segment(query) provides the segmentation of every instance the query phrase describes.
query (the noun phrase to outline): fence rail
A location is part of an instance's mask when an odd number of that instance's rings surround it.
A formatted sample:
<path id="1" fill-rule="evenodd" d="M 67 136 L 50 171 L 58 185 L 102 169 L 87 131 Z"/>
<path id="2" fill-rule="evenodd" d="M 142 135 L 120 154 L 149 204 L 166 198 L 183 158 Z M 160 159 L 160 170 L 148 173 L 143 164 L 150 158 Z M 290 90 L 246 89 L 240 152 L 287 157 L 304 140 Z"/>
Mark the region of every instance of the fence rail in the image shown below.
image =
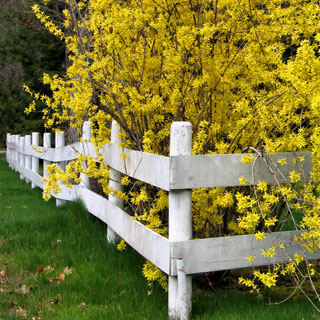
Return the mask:
<path id="1" fill-rule="evenodd" d="M 255 266 L 259 266 L 288 261 L 296 253 L 303 254 L 306 259 L 320 259 L 320 255 L 312 255 L 293 239 L 301 233 L 297 231 L 278 232 L 268 235 L 264 242 L 257 241 L 254 235 L 245 235 L 208 239 L 192 240 L 191 197 L 191 188 L 230 186 L 239 186 L 238 180 L 241 175 L 248 181 L 252 181 L 252 166 L 242 164 L 240 160 L 242 155 L 191 155 L 191 125 L 185 122 L 173 123 L 171 130 L 170 145 L 170 156 L 166 157 L 118 147 L 116 135 L 119 129 L 114 121 L 112 125 L 113 138 L 112 143 L 104 145 L 99 151 L 104 155 L 105 163 L 112 168 L 112 173 L 118 178 L 124 174 L 169 192 L 169 239 L 159 235 L 133 219 L 123 210 L 121 200 L 110 195 L 108 200 L 88 189 L 88 182 L 70 187 L 61 186 L 62 192 L 58 194 L 52 194 L 57 200 L 57 206 L 64 205 L 64 201 L 82 200 L 88 211 L 108 225 L 108 238 L 111 243 L 115 238 L 113 231 L 137 251 L 169 276 L 169 289 L 168 306 L 170 318 L 188 319 L 190 314 L 192 289 L 190 274 L 248 267 L 252 266 L 252 262 L 246 261 L 246 256 L 256 255 Z M 33 132 L 32 137 L 7 134 L 7 160 L 11 168 L 19 172 L 21 179 L 43 189 L 42 176 L 39 175 L 39 159 L 44 160 L 44 177 L 46 173 L 46 165 L 55 161 L 62 169 L 66 161 L 76 160 L 78 154 L 96 157 L 96 150 L 90 140 L 89 124 L 85 122 L 86 140 L 64 147 L 63 134 L 56 134 L 56 148 L 51 148 L 51 139 L 49 134 L 43 135 L 44 147 L 39 147 L 39 134 Z M 305 179 L 308 180 L 312 166 L 310 152 L 296 154 L 290 153 L 281 153 L 271 156 L 272 168 L 277 171 L 276 160 L 286 157 L 288 165 L 280 182 L 285 183 L 290 171 L 302 168 L 306 174 Z M 258 159 L 255 166 L 255 183 L 262 179 L 271 185 L 275 179 L 268 169 L 263 159 Z M 280 242 L 285 246 L 284 254 L 278 253 L 272 259 L 261 255 L 262 249 L 268 249 L 273 245 L 278 246 Z M 293 158 L 304 155 L 305 161 L 301 164 L 293 164 Z M 126 153 L 126 160 L 120 157 L 121 153 Z M 113 185 L 120 188 L 120 183 Z"/>
<path id="2" fill-rule="evenodd" d="M 217 187 L 240 186 L 239 177 L 244 177 L 250 183 L 258 183 L 259 180 L 263 180 L 270 185 L 276 183 L 273 176 L 270 172 L 263 159 L 259 158 L 255 163 L 254 170 L 256 179 L 252 182 L 252 166 L 247 164 L 241 163 L 241 157 L 249 154 L 215 154 L 213 155 L 192 155 L 172 157 L 170 164 L 171 173 L 170 180 L 170 189 L 207 188 Z M 292 153 L 285 152 L 272 155 L 268 160 L 271 167 L 275 170 L 281 165 L 276 162 L 280 159 L 286 158 L 288 165 L 281 167 L 281 171 L 285 177 L 279 176 L 278 178 L 280 183 L 285 183 L 290 171 L 295 170 L 299 172 L 300 168 L 306 174 L 305 179 L 309 181 L 312 164 L 310 152 L 298 153 Z M 304 162 L 293 164 L 293 159 L 302 156 L 304 157 Z"/>

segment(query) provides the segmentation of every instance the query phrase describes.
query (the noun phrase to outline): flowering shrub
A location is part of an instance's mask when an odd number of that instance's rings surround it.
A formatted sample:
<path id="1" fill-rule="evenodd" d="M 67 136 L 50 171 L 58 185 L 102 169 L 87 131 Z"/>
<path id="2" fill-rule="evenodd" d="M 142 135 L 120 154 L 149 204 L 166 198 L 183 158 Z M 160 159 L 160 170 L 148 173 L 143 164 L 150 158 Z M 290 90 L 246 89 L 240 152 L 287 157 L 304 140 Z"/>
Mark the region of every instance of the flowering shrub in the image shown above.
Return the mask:
<path id="1" fill-rule="evenodd" d="M 97 147 L 110 140 L 109 122 L 116 119 L 122 131 L 120 148 L 126 146 L 142 151 L 165 155 L 169 153 L 169 129 L 173 121 L 190 121 L 193 126 L 193 154 L 238 153 L 249 147 L 259 155 L 285 151 L 293 152 L 311 150 L 313 154 L 313 170 L 311 183 L 304 183 L 303 172 L 292 171 L 287 185 L 269 186 L 262 180 L 253 188 L 243 177 L 239 177 L 241 187 L 233 188 L 197 189 L 193 191 L 193 210 L 194 238 L 255 233 L 258 240 L 264 240 L 265 233 L 279 228 L 288 217 L 294 219 L 294 227 L 310 230 L 297 239 L 313 252 L 319 249 L 319 216 L 318 183 L 320 179 L 320 58 L 320 29 L 319 25 L 320 7 L 317 1 L 241 0 L 237 1 L 185 0 L 103 0 L 82 1 L 68 0 L 64 12 L 68 34 L 57 28 L 43 15 L 37 6 L 32 7 L 35 13 L 51 32 L 64 41 L 70 53 L 69 58 L 72 62 L 65 77 L 44 75 L 43 80 L 52 89 L 52 97 L 31 93 L 34 98 L 46 102 L 45 116 L 47 128 L 57 128 L 66 121 L 80 132 L 84 119 L 92 122 L 93 142 Z M 157 232 L 166 235 L 168 198 L 166 193 L 132 181 L 127 176 L 121 181 L 128 191 L 117 195 L 128 201 L 135 211 L 135 217 Z M 106 194 L 113 192 L 106 183 L 109 173 L 101 157 L 98 162 L 79 156 L 77 162 L 70 165 L 67 177 L 58 179 L 75 179 L 71 172 L 85 171 L 89 176 L 98 178 Z M 282 267 L 275 266 L 272 272 L 254 272 L 254 278 L 267 286 L 275 285 L 279 274 L 294 274 L 301 262 L 301 257 Z M 159 279 L 158 273 L 147 264 L 143 272 L 149 280 Z M 272 257 L 280 245 L 261 252 L 264 256 Z M 253 164 L 256 154 L 242 157 L 242 163 Z M 241 278 L 241 283 L 257 289 L 255 282 Z M 293 211 L 302 212 L 301 223 L 295 219 Z M 279 159 L 279 166 L 286 166 L 286 159 Z M 45 197 L 52 185 L 49 177 Z M 304 158 L 296 157 L 295 162 L 303 162 Z M 87 169 L 80 165 L 86 161 Z"/>

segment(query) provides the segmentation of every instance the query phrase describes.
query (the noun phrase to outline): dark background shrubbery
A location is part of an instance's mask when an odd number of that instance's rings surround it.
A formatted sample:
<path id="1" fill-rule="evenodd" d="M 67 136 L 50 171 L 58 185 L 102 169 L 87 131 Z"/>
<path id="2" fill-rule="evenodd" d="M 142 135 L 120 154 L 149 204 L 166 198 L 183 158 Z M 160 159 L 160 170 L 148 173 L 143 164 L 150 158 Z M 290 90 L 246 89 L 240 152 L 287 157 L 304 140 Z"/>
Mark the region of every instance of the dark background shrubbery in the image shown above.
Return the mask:
<path id="1" fill-rule="evenodd" d="M 65 48 L 62 42 L 46 31 L 40 24 L 34 16 L 31 10 L 32 1 L 26 0 L 0 0 L 1 5 L 0 16 L 0 149 L 5 148 L 5 141 L 7 132 L 14 134 L 29 134 L 33 131 L 43 132 L 43 121 L 41 112 L 34 113 L 29 116 L 24 114 L 24 109 L 32 102 L 32 97 L 21 88 L 25 82 L 32 90 L 46 93 L 47 89 L 41 83 L 42 76 L 44 72 L 51 74 L 62 74 L 65 70 Z M 58 3 L 53 2 L 50 9 L 51 15 L 55 14 L 57 22 L 60 10 Z"/>

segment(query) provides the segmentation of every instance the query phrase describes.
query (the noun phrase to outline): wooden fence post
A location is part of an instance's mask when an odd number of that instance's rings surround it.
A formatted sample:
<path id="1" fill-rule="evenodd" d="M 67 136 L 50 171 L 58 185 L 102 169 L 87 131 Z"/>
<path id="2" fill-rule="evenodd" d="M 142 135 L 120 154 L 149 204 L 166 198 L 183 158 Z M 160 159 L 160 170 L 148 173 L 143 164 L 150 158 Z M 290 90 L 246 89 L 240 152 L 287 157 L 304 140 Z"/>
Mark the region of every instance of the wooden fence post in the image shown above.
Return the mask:
<path id="1" fill-rule="evenodd" d="M 10 146 L 11 144 L 10 151 L 10 167 L 13 171 L 14 167 L 13 163 L 14 159 L 14 149 L 12 145 L 14 141 L 14 135 L 11 135 L 10 138 Z"/>
<path id="2" fill-rule="evenodd" d="M 111 189 L 120 191 L 124 190 L 120 182 L 122 177 L 121 173 L 111 168 L 110 171 L 110 176 L 109 185 Z M 111 143 L 118 145 L 120 142 L 119 136 L 120 132 L 120 128 L 116 121 L 112 121 L 111 136 Z M 118 241 L 119 239 L 118 235 L 116 234 L 112 228 L 108 225 L 107 228 L 107 241 L 110 243 L 114 243 Z M 123 209 L 123 200 L 122 200 L 115 196 L 111 194 L 110 193 L 108 199 L 118 207 L 122 209 Z"/>
<path id="3" fill-rule="evenodd" d="M 19 153 L 18 148 L 20 137 L 20 135 L 16 135 L 14 136 L 15 138 L 15 142 L 14 140 L 15 144 L 15 166 L 14 166 L 16 173 L 18 170 L 17 164 L 19 163 Z"/>
<path id="4" fill-rule="evenodd" d="M 90 142 L 91 138 L 91 122 L 89 121 L 85 121 L 83 124 L 83 134 L 82 132 L 83 144 L 84 154 L 86 154 L 86 150 L 88 150 L 88 143 Z M 85 174 L 82 173 L 80 174 L 81 180 L 80 186 L 90 190 L 91 189 L 89 177 Z M 82 166 L 86 167 L 86 164 L 84 163 L 83 162 Z"/>
<path id="5" fill-rule="evenodd" d="M 11 168 L 10 159 L 10 150 L 11 152 L 9 145 L 11 142 L 11 134 L 9 133 L 7 133 L 6 140 L 6 160 L 10 168 Z"/>
<path id="6" fill-rule="evenodd" d="M 44 152 L 49 149 L 51 148 L 51 134 L 49 133 L 44 133 L 43 138 L 43 144 Z M 46 160 L 43 160 L 43 177 L 48 177 L 48 173 L 46 169 L 48 165 L 50 165 L 51 162 Z"/>
<path id="7" fill-rule="evenodd" d="M 65 147 L 65 139 L 64 132 L 55 132 L 55 148 Z M 58 207 L 62 207 L 66 206 L 66 200 L 56 199 L 56 206 Z M 65 162 L 58 162 L 57 165 L 57 167 L 61 170 L 65 170 Z"/>
<path id="8" fill-rule="evenodd" d="M 30 155 L 26 155 L 25 158 L 25 168 L 29 170 L 32 170 L 32 159 Z M 26 135 L 25 138 L 25 146 L 30 146 L 31 144 L 31 135 Z M 26 182 L 28 183 L 32 182 L 30 180 L 26 179 Z"/>
<path id="9" fill-rule="evenodd" d="M 9 157 L 10 161 L 10 167 L 13 171 L 14 167 L 13 165 L 14 157 L 14 149 L 12 145 L 14 141 L 14 135 L 11 135 L 10 138 L 10 159 Z"/>
<path id="10" fill-rule="evenodd" d="M 15 170 L 15 164 L 14 166 L 15 156 L 15 149 L 14 145 L 15 141 L 15 135 L 12 135 L 11 138 L 12 147 L 11 152 L 11 169 L 14 170 Z"/>
<path id="11" fill-rule="evenodd" d="M 180 241 L 192 239 L 192 190 L 174 190 L 169 192 L 169 241 Z M 179 277 L 169 276 L 168 289 L 168 310 L 170 319 L 188 320 L 191 313 L 192 283 L 192 276 L 185 276 L 185 270 L 179 265 L 172 264 L 174 268 L 177 267 Z M 188 122 L 174 122 L 171 127 L 170 134 L 170 156 L 185 155 L 190 155 L 192 152 L 192 125 Z M 183 260 L 177 263 L 180 264 L 184 261 Z"/>
<path id="12" fill-rule="evenodd" d="M 39 158 L 34 156 L 32 156 L 32 171 L 36 173 L 37 175 L 39 172 Z M 39 133 L 37 132 L 32 132 L 32 144 L 36 149 L 39 145 Z M 31 185 L 32 190 L 38 186 L 36 184 L 32 182 Z"/>
<path id="13" fill-rule="evenodd" d="M 9 165 L 10 168 L 10 150 L 9 146 L 11 135 L 10 133 L 7 133 L 6 138 L 6 160 Z"/>
<path id="14" fill-rule="evenodd" d="M 19 164 L 23 167 L 25 167 L 25 157 L 23 151 L 21 154 L 20 152 L 19 160 Z M 24 149 L 25 141 L 25 137 L 20 137 L 20 142 L 19 140 L 20 148 L 21 146 L 23 150 Z M 24 177 L 22 173 L 20 173 L 20 179 L 23 180 L 24 180 Z"/>

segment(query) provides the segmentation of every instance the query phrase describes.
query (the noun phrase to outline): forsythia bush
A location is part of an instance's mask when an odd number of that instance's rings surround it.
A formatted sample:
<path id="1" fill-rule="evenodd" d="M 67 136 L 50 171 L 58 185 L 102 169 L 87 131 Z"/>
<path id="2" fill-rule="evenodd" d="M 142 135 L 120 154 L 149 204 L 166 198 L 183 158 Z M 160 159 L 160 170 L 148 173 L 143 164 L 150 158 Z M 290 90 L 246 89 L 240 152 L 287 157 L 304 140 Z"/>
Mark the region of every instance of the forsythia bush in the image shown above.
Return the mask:
<path id="1" fill-rule="evenodd" d="M 263 240 L 265 233 L 280 227 L 286 218 L 294 218 L 293 210 L 303 213 L 300 221 L 294 220 L 294 227 L 310 230 L 297 239 L 313 252 L 319 250 L 320 222 L 319 212 L 320 148 L 320 8 L 318 1 L 254 0 L 138 0 L 66 0 L 64 13 L 66 33 L 59 29 L 34 5 L 33 10 L 50 31 L 66 43 L 72 63 L 64 77 L 44 75 L 42 81 L 52 89 L 52 97 L 31 92 L 35 99 L 46 102 L 45 116 L 47 128 L 57 128 L 66 121 L 80 131 L 84 120 L 92 121 L 93 141 L 98 146 L 109 141 L 109 122 L 116 119 L 122 130 L 123 146 L 158 154 L 169 155 L 169 129 L 173 121 L 191 121 L 193 128 L 193 154 L 238 153 L 247 148 L 268 154 L 283 151 L 295 152 L 309 150 L 313 152 L 312 182 L 303 184 L 303 172 L 291 172 L 289 185 L 267 186 L 263 180 L 254 188 L 240 176 L 241 187 L 193 190 L 194 237 L 209 237 L 257 232 L 257 239 Z M 154 230 L 166 235 L 168 197 L 166 193 L 138 183 L 132 188 L 133 182 L 125 176 L 122 182 L 130 192 L 119 195 L 136 208 L 136 217 Z M 303 263 L 303 257 L 298 256 L 288 264 L 276 267 L 267 273 L 255 271 L 255 280 L 239 279 L 242 283 L 256 289 L 256 281 L 272 287 L 280 274 L 293 275 Z M 84 169 L 81 163 L 88 161 L 86 173 L 100 181 L 106 194 L 112 192 L 106 183 L 109 173 L 101 157 L 98 162 L 80 157 L 78 162 L 69 167 L 69 176 L 76 180 L 76 173 Z M 163 279 L 147 264 L 143 273 L 151 280 L 159 280 L 164 285 Z M 272 257 L 282 244 L 264 251 L 263 255 Z M 250 164 L 256 155 L 253 151 L 252 156 L 243 157 L 242 161 Z M 306 263 L 308 275 L 314 272 L 314 267 Z M 279 166 L 286 166 L 286 159 L 280 159 Z M 36 107 L 33 103 L 26 111 L 30 112 Z M 304 162 L 301 156 L 294 161 Z M 62 174 L 52 167 L 53 173 Z M 305 274 L 296 277 L 304 280 Z M 50 188 L 49 177 L 47 193 Z"/>

